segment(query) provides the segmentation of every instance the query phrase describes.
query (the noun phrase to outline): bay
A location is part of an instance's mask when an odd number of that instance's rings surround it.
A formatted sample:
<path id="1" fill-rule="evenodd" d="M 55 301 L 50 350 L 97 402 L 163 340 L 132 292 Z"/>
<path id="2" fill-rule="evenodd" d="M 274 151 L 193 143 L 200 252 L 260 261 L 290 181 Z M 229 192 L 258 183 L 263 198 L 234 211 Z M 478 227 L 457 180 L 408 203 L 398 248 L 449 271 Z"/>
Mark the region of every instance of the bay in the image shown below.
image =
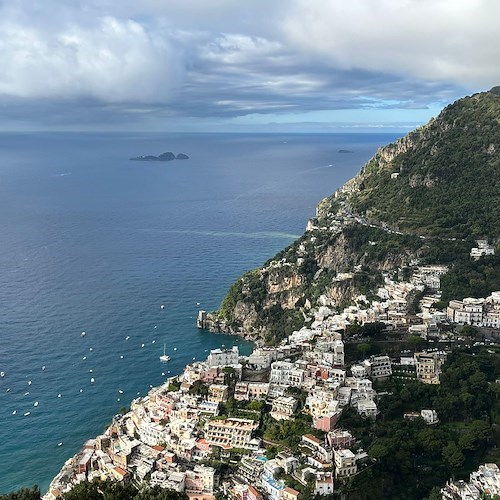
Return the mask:
<path id="1" fill-rule="evenodd" d="M 211 348 L 236 345 L 247 355 L 253 347 L 239 338 L 201 332 L 195 328 L 196 311 L 216 309 L 229 285 L 246 270 L 257 267 L 302 234 L 308 218 L 314 215 L 316 204 L 353 176 L 379 147 L 397 138 L 392 134 L 281 134 L 1 133 L 0 142 L 0 370 L 6 375 L 0 378 L 0 493 L 37 483 L 44 491 L 61 466 L 88 439 L 103 431 L 112 416 L 151 386 L 160 384 L 168 374 L 179 373 L 192 359 L 204 359 Z M 158 154 L 167 151 L 188 153 L 190 160 L 166 162 L 130 162 L 130 156 Z M 164 345 L 172 359 L 167 365 L 158 362 Z"/>

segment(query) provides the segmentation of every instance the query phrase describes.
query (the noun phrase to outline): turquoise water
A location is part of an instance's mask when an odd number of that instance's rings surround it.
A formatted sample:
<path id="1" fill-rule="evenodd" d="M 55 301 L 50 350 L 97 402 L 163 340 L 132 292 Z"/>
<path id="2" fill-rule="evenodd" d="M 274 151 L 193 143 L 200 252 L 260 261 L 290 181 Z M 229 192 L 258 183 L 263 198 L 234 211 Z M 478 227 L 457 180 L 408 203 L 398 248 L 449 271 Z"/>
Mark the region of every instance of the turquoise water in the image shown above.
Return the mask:
<path id="1" fill-rule="evenodd" d="M 163 380 L 167 370 L 177 374 L 192 358 L 203 359 L 211 348 L 236 344 L 247 354 L 252 346 L 235 338 L 198 331 L 194 326 L 198 309 L 215 310 L 229 285 L 244 271 L 258 266 L 301 234 L 318 201 L 353 176 L 378 147 L 395 138 L 387 135 L 233 135 L 91 134 L 0 134 L 0 370 L 6 373 L 0 380 L 0 493 L 36 483 L 44 490 L 64 462 L 82 446 L 83 442 L 101 432 L 119 409 Z M 130 162 L 128 157 L 146 154 L 159 154 L 165 151 L 186 152 L 192 159 L 167 163 Z M 172 360 L 166 365 L 158 362 L 165 343 Z M 338 154 L 339 149 L 353 150 L 354 154 Z"/>

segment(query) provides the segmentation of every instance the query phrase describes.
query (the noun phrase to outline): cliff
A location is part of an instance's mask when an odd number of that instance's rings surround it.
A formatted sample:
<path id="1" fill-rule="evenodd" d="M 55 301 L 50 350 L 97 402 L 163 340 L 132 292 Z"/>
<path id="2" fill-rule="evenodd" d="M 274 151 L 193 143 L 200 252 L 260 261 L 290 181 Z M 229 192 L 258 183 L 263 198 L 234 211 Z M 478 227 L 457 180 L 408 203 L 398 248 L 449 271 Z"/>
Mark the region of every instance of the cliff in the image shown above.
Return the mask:
<path id="1" fill-rule="evenodd" d="M 357 175 L 332 195 L 319 203 L 316 216 L 308 222 L 306 234 L 260 268 L 246 273 L 231 287 L 217 312 L 209 314 L 203 326 L 215 331 L 225 331 L 275 343 L 310 321 L 311 310 L 323 304 L 335 309 L 347 305 L 354 296 L 362 293 L 370 295 L 382 280 L 381 272 L 403 273 L 417 263 L 453 263 L 467 258 L 475 237 L 498 242 L 500 234 L 500 96 L 495 87 L 490 91 L 463 98 L 445 108 L 438 117 L 393 143 L 379 149 Z"/>

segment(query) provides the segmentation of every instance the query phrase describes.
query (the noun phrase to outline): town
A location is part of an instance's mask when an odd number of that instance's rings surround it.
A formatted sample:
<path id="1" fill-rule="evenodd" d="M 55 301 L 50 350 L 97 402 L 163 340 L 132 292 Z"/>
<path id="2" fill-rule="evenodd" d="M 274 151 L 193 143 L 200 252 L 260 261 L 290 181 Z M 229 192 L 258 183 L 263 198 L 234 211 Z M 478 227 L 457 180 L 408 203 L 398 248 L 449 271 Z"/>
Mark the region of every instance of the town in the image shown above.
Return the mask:
<path id="1" fill-rule="evenodd" d="M 149 484 L 185 493 L 192 499 L 230 498 L 237 500 L 278 499 L 295 500 L 307 489 L 312 499 L 315 495 L 331 495 L 347 481 L 368 471 L 376 461 L 360 445 L 360 441 L 350 429 L 340 425 L 343 412 L 352 411 L 360 418 L 374 421 L 379 413 L 379 404 L 388 394 L 377 390 L 379 383 L 389 379 L 418 381 L 423 384 L 439 385 L 443 366 L 456 344 L 466 348 L 483 346 L 493 353 L 498 344 L 496 336 L 479 340 L 470 337 L 472 327 L 498 328 L 500 316 L 500 292 L 494 292 L 488 297 L 451 301 L 446 307 L 436 308 L 440 300 L 440 277 L 448 270 L 443 266 L 419 266 L 406 282 L 387 274 L 375 297 L 358 296 L 351 305 L 338 314 L 327 296 L 321 296 L 310 326 L 294 332 L 278 346 L 257 345 L 250 356 L 241 356 L 237 347 L 211 350 L 206 361 L 189 364 L 180 375 L 167 379 L 163 385 L 150 390 L 147 396 L 133 400 L 129 410 L 116 416 L 104 434 L 88 441 L 77 455 L 68 460 L 51 484 L 44 500 L 54 500 L 82 481 L 102 480 L 133 481 L 136 485 Z M 488 462 L 470 475 L 470 483 L 450 480 L 441 493 L 445 499 L 480 499 L 483 494 L 500 494 L 500 472 L 497 465 Z M 431 406 L 401 413 L 404 421 L 420 420 L 427 426 L 439 426 L 440 414 Z M 369 354 L 373 336 L 393 335 L 396 348 L 389 354 Z M 409 307 L 417 298 L 419 312 L 410 314 Z M 352 277 L 347 273 L 338 280 L 348 280 Z M 231 467 L 231 475 L 223 473 L 226 467 Z M 203 321 L 204 311 L 200 311 L 199 321 Z M 435 341 L 439 347 L 429 347 Z"/>

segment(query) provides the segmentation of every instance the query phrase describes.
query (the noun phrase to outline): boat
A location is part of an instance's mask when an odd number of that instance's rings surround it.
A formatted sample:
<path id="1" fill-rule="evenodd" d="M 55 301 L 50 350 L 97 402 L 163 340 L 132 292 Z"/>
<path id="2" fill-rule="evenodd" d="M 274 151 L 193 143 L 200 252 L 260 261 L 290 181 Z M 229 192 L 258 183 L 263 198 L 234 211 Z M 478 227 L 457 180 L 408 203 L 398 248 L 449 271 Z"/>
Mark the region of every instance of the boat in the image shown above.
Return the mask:
<path id="1" fill-rule="evenodd" d="M 63 445 L 63 442 L 59 442 L 57 446 L 59 447 Z"/>
<path id="2" fill-rule="evenodd" d="M 25 411 L 24 416 L 29 416 L 30 414 L 29 410 L 28 412 L 26 412 Z"/>
<path id="3" fill-rule="evenodd" d="M 162 310 L 166 307 L 162 304 L 160 307 L 161 310 L 162 308 Z"/>
<path id="4" fill-rule="evenodd" d="M 163 362 L 167 362 L 171 359 L 169 355 L 166 355 L 166 344 L 164 344 L 164 352 L 162 356 L 160 356 L 160 361 Z"/>
<path id="5" fill-rule="evenodd" d="M 4 377 L 5 376 L 5 372 L 3 371 L 0 372 L 0 377 Z"/>
<path id="6" fill-rule="evenodd" d="M 117 391 L 121 394 L 123 394 L 124 391 L 120 389 Z"/>
<path id="7" fill-rule="evenodd" d="M 94 377 L 93 379 L 92 377 L 90 380 L 91 383 L 94 383 L 95 381 Z"/>
<path id="8" fill-rule="evenodd" d="M 61 396 L 63 395 L 59 393 L 57 396 L 59 398 L 63 397 Z"/>
<path id="9" fill-rule="evenodd" d="M 18 410 L 14 410 L 12 413 L 12 415 L 16 415 L 17 411 Z"/>
<path id="10" fill-rule="evenodd" d="M 36 400 L 33 405 L 35 407 L 37 407 L 39 404 L 38 400 L 37 402 Z"/>
<path id="11" fill-rule="evenodd" d="M 81 332 L 81 337 L 84 337 L 86 334 L 86 332 L 84 331 Z"/>

